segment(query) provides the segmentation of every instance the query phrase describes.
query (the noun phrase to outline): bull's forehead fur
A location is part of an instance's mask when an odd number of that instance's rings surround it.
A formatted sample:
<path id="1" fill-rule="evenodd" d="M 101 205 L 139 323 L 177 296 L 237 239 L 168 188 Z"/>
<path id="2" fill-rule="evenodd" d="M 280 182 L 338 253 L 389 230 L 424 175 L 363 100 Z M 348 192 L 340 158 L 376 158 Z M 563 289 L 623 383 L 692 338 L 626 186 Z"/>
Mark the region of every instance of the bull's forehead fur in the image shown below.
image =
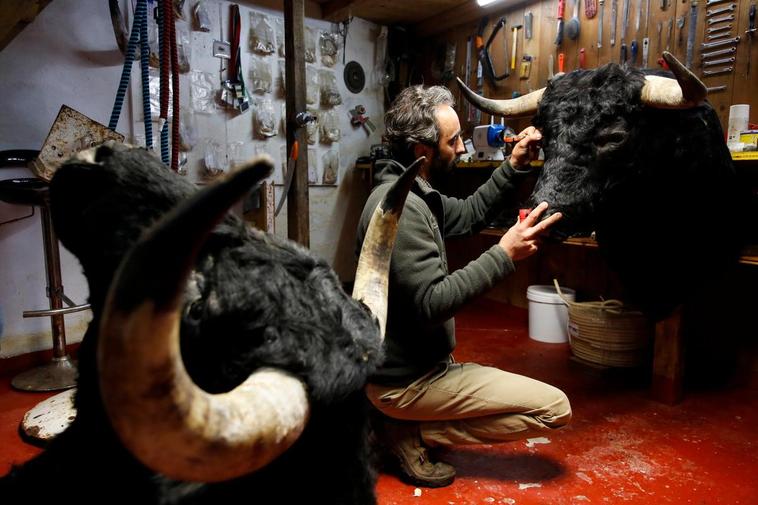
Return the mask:
<path id="1" fill-rule="evenodd" d="M 325 262 L 297 244 L 252 229 L 230 214 L 212 233 L 205 244 L 186 289 L 186 303 L 182 318 L 182 350 L 188 370 L 201 387 L 215 392 L 231 388 L 245 378 L 254 368 L 265 365 L 282 367 L 304 378 L 314 399 L 328 401 L 354 389 L 373 370 L 380 358 L 380 340 L 375 322 L 361 306 L 344 293 L 337 277 Z M 97 319 L 118 264 L 144 232 L 165 214 L 196 191 L 195 186 L 169 170 L 155 157 L 143 149 L 117 145 L 99 150 L 94 163 L 73 160 L 59 169 L 52 182 L 51 194 L 56 230 L 63 244 L 80 260 L 90 287 L 90 300 Z"/>

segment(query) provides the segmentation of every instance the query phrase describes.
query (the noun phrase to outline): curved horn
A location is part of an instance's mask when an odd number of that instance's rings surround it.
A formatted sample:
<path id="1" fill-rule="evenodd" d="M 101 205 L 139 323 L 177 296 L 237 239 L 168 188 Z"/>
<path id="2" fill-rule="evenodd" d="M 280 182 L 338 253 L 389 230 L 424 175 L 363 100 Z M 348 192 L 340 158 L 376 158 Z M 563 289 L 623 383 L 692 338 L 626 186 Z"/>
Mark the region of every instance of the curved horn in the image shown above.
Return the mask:
<path id="1" fill-rule="evenodd" d="M 97 355 L 102 397 L 112 425 L 126 447 L 146 466 L 171 478 L 189 481 L 213 482 L 238 477 L 264 466 L 292 445 L 302 432 L 309 413 L 305 387 L 301 381 L 281 371 L 270 369 L 258 369 L 241 385 L 226 394 L 209 394 L 197 387 L 188 375 L 181 359 L 179 331 L 183 287 L 200 248 L 214 226 L 246 191 L 269 174 L 273 165 L 270 158 L 256 160 L 224 181 L 198 193 L 161 221 L 127 255 L 118 270 L 108 294 L 101 324 Z"/>
<path id="2" fill-rule="evenodd" d="M 477 108 L 494 116 L 513 117 L 522 117 L 534 115 L 537 111 L 539 102 L 546 88 L 539 89 L 514 99 L 495 100 L 482 97 L 467 87 L 460 78 L 456 77 L 459 86 L 465 98 L 473 105 Z"/>
<path id="3" fill-rule="evenodd" d="M 664 51 L 662 55 L 676 79 L 650 75 L 645 77 L 646 81 L 641 92 L 641 101 L 645 104 L 654 108 L 683 109 L 695 107 L 704 100 L 707 94 L 707 89 L 703 82 L 680 62 L 670 52 Z"/>
<path id="4" fill-rule="evenodd" d="M 422 156 L 413 162 L 392 185 L 382 201 L 376 208 L 367 229 L 360 255 L 354 283 L 353 298 L 364 303 L 379 320 L 380 334 L 384 338 L 387 315 L 388 278 L 391 255 L 397 232 L 398 224 L 408 193 L 422 163 L 426 158 Z"/>

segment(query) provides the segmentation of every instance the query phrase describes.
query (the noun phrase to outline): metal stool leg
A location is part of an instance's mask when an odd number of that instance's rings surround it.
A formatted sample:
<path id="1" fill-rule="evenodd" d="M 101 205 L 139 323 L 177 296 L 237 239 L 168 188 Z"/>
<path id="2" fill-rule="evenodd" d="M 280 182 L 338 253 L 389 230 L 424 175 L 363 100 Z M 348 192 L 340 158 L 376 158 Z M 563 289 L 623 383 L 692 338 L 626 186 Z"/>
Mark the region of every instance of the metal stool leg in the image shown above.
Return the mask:
<path id="1" fill-rule="evenodd" d="M 48 202 L 41 206 L 41 215 L 48 286 L 48 292 L 50 311 L 33 314 L 24 313 L 24 317 L 43 315 L 49 315 L 51 321 L 53 344 L 53 355 L 52 362 L 24 372 L 14 377 L 11 383 L 14 388 L 27 391 L 50 391 L 67 389 L 76 386 L 77 369 L 75 364 L 67 354 L 64 319 L 63 313 L 74 311 L 63 307 L 63 291 L 58 240 L 53 228 Z M 89 306 L 82 306 L 77 310 L 84 310 Z"/>

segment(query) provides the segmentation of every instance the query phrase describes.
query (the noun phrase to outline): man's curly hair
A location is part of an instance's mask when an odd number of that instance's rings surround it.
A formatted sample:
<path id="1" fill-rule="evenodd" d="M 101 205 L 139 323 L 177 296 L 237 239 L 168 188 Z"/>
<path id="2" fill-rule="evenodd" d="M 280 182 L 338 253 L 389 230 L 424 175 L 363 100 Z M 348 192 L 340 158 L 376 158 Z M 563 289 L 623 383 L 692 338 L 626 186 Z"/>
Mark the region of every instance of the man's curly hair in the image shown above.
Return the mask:
<path id="1" fill-rule="evenodd" d="M 436 107 L 440 105 L 447 105 L 454 107 L 455 103 L 452 93 L 444 86 L 433 86 L 426 88 L 418 85 L 406 88 L 398 95 L 385 115 L 385 141 L 389 143 L 396 160 L 406 165 L 413 161 L 414 157 L 413 150 L 414 145 L 419 143 L 436 146 L 439 140 L 439 126 L 436 119 Z"/>

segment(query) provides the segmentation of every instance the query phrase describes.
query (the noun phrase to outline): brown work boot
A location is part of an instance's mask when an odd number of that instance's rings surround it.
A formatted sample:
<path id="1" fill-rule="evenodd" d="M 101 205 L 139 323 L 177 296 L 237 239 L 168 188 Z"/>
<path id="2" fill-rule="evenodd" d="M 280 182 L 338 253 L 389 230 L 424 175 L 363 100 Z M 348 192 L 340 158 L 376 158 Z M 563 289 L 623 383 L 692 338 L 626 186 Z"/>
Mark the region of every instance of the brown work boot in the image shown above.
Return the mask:
<path id="1" fill-rule="evenodd" d="M 436 462 L 430 461 L 429 452 L 422 442 L 418 423 L 387 420 L 383 424 L 380 434 L 382 440 L 399 465 L 405 479 L 416 485 L 426 487 L 442 487 L 450 485 L 455 479 L 455 470 L 453 466 L 440 461 Z"/>

